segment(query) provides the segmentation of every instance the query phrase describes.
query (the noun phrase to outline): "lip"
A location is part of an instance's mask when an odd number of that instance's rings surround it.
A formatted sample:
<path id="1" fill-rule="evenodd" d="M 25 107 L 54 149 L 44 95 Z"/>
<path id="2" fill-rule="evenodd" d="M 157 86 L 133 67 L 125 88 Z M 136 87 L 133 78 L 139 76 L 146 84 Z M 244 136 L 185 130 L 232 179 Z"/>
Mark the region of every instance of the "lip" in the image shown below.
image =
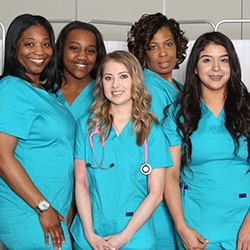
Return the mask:
<path id="1" fill-rule="evenodd" d="M 87 64 L 83 63 L 74 63 L 77 68 L 81 70 L 81 69 L 85 69 L 87 66 Z"/>
<path id="2" fill-rule="evenodd" d="M 161 68 L 165 68 L 169 67 L 170 63 L 170 61 L 166 61 L 162 62 L 159 62 L 158 64 Z"/>
<path id="3" fill-rule="evenodd" d="M 29 58 L 29 60 L 39 66 L 43 64 L 45 60 L 46 59 L 41 59 Z"/>
<path id="4" fill-rule="evenodd" d="M 210 78 L 215 81 L 220 81 L 222 78 L 222 76 L 220 75 L 210 75 Z"/>
<path id="5" fill-rule="evenodd" d="M 119 90 L 115 91 L 113 91 L 111 92 L 114 97 L 118 97 L 122 95 L 124 92 L 125 91 Z"/>

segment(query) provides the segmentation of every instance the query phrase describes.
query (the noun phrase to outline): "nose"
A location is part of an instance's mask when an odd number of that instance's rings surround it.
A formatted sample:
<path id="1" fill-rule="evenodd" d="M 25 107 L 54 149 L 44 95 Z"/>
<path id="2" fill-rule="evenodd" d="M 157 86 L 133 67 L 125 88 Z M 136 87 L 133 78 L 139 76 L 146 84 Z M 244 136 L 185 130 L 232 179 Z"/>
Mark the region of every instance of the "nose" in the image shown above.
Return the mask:
<path id="1" fill-rule="evenodd" d="M 79 58 L 77 59 L 82 59 L 82 60 L 87 58 L 87 53 L 85 51 L 81 50 L 80 50 L 77 56 Z"/>
<path id="2" fill-rule="evenodd" d="M 44 54 L 45 53 L 44 50 L 44 46 L 42 45 L 38 45 L 34 47 L 36 48 L 35 49 L 34 53 L 40 55 Z"/>
<path id="3" fill-rule="evenodd" d="M 115 78 L 114 78 L 112 82 L 112 88 L 118 88 L 120 86 L 120 82 L 119 79 Z"/>
<path id="4" fill-rule="evenodd" d="M 160 47 L 159 50 L 159 56 L 167 56 L 168 54 L 167 49 L 164 47 Z"/>
<path id="5" fill-rule="evenodd" d="M 219 71 L 220 69 L 220 62 L 219 64 L 218 60 L 214 60 L 213 63 L 212 68 L 213 66 L 212 70 L 215 71 Z"/>

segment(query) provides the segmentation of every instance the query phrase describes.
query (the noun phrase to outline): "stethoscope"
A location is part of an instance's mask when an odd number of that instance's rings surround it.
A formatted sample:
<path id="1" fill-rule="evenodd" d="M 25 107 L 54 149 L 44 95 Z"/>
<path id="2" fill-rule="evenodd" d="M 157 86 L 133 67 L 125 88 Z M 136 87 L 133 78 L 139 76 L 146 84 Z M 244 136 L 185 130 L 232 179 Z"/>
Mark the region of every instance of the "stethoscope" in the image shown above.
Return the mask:
<path id="1" fill-rule="evenodd" d="M 89 167 L 91 167 L 96 169 L 101 168 L 99 169 L 105 170 L 113 167 L 116 165 L 113 163 L 106 167 L 102 167 L 102 166 L 104 159 L 105 151 L 104 153 L 105 143 L 105 139 L 103 134 L 101 138 L 102 144 L 102 159 L 100 165 L 96 157 L 94 150 L 93 140 L 93 136 L 97 134 L 100 134 L 99 126 L 99 122 L 97 122 L 95 128 L 95 130 L 90 134 L 89 139 L 90 146 L 92 150 L 93 155 L 96 163 L 97 163 L 97 167 L 92 165 L 93 164 L 87 163 L 88 168 Z M 147 140 L 146 138 L 144 141 L 144 162 L 141 166 L 140 169 L 141 173 L 145 175 L 149 175 L 151 173 L 152 169 L 151 165 L 147 163 L 148 159 Z"/>

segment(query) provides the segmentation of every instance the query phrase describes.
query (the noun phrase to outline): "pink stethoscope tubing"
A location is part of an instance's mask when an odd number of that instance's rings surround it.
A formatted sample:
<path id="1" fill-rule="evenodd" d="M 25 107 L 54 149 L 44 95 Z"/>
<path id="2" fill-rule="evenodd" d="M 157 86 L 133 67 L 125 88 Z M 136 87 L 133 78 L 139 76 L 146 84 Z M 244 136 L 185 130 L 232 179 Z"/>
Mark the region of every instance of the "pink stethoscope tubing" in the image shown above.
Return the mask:
<path id="1" fill-rule="evenodd" d="M 102 166 L 104 159 L 104 158 L 105 139 L 103 135 L 101 136 L 102 146 L 102 151 L 103 151 L 102 155 L 102 159 L 100 165 L 99 162 L 97 160 L 94 150 L 93 140 L 93 136 L 97 134 L 100 134 L 99 125 L 99 121 L 96 123 L 95 130 L 90 134 L 89 139 L 90 147 L 91 147 L 94 158 L 97 164 L 97 167 L 94 166 L 89 163 L 86 165 L 93 168 L 99 168 L 103 170 L 109 169 L 110 168 L 114 166 L 114 163 L 110 164 L 109 166 L 104 168 Z M 147 175 L 151 173 L 152 169 L 152 167 L 147 163 L 148 159 L 148 152 L 147 143 L 147 139 L 145 139 L 144 142 L 144 163 L 141 165 L 140 170 L 142 174 Z"/>

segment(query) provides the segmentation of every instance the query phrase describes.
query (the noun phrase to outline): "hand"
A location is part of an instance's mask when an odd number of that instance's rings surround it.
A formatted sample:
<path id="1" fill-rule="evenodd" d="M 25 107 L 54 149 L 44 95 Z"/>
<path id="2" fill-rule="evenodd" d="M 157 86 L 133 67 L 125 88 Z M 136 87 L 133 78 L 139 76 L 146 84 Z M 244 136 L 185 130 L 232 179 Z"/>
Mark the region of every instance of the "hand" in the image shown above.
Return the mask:
<path id="1" fill-rule="evenodd" d="M 197 231 L 187 226 L 185 229 L 185 230 L 180 231 L 179 234 L 181 238 L 183 244 L 186 250 L 201 250 L 205 249 L 206 246 L 209 241 L 208 239 L 204 239 Z"/>
<path id="2" fill-rule="evenodd" d="M 237 250 L 250 250 L 250 221 L 246 216 L 246 218 L 242 225 L 238 234 Z"/>
<path id="3" fill-rule="evenodd" d="M 72 203 L 71 206 L 67 216 L 67 221 L 68 229 L 70 229 L 71 225 L 76 214 L 76 209 L 73 205 Z"/>
<path id="4" fill-rule="evenodd" d="M 61 226 L 60 220 L 65 221 L 66 219 L 62 216 L 52 207 L 51 207 L 46 211 L 44 212 L 39 214 L 39 217 L 40 223 L 43 229 L 45 238 L 45 242 L 46 246 L 49 246 L 49 232 L 51 236 L 54 249 L 58 249 L 57 248 L 60 250 L 62 247 L 61 243 L 65 243 L 65 239 L 62 227 Z"/>
<path id="5" fill-rule="evenodd" d="M 88 242 L 94 250 L 116 250 L 116 249 L 111 243 L 106 240 L 103 239 L 105 238 L 100 237 L 100 236 L 93 233 L 92 235 L 87 237 L 86 235 L 86 238 Z"/>
<path id="6" fill-rule="evenodd" d="M 125 238 L 121 235 L 123 234 L 121 233 L 117 234 L 104 237 L 103 238 L 103 239 L 112 244 L 115 248 L 117 250 L 124 246 L 124 245 L 130 240 Z"/>

